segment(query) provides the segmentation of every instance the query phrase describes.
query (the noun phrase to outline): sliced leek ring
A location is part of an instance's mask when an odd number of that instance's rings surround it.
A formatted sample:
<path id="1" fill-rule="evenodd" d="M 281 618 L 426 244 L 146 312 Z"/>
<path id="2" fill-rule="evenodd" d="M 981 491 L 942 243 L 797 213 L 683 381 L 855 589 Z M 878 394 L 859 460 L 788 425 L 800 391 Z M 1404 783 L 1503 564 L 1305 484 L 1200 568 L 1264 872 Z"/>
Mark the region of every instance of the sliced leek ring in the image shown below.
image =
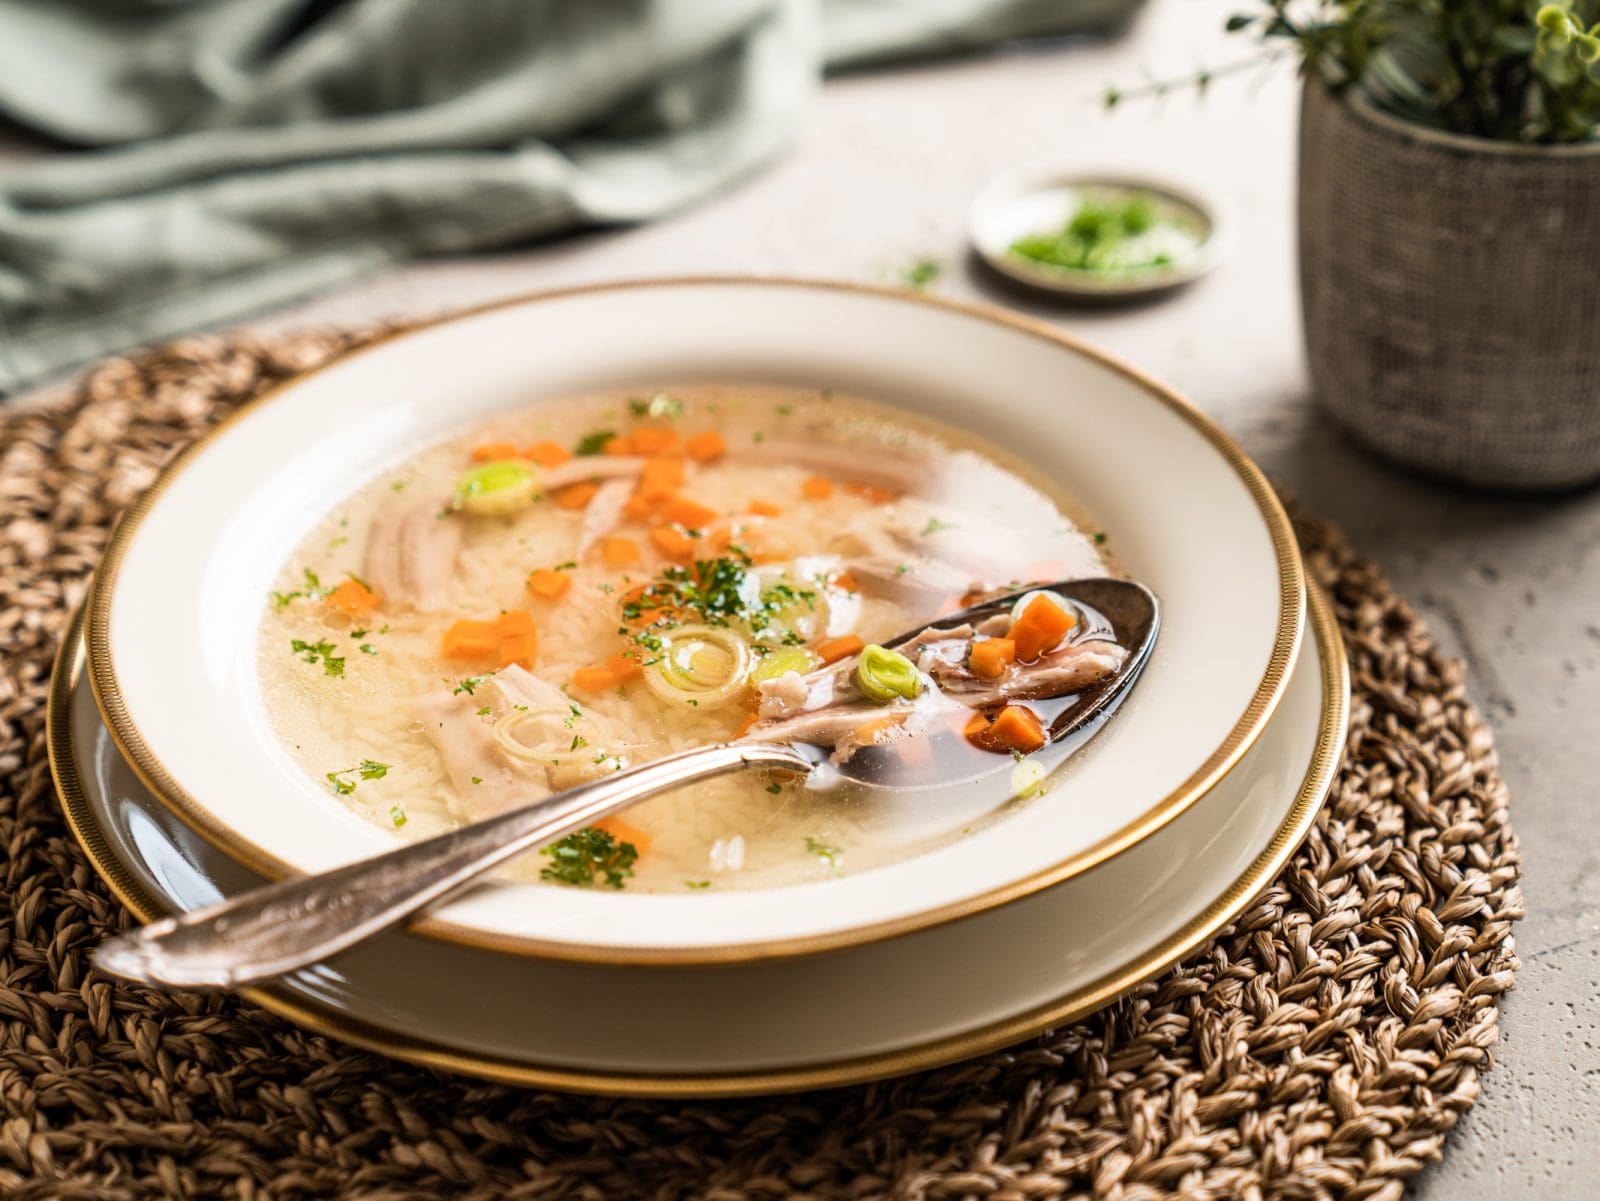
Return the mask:
<path id="1" fill-rule="evenodd" d="M 483 516 L 501 516 L 517 512 L 532 504 L 537 494 L 537 478 L 532 466 L 515 461 L 495 461 L 471 468 L 459 477 L 454 494 L 454 505 L 469 514 Z"/>
<path id="2" fill-rule="evenodd" d="M 746 641 L 731 630 L 701 625 L 690 625 L 659 633 L 660 648 L 644 669 L 644 683 L 655 696 L 670 703 L 704 711 L 719 708 L 741 695 L 750 674 L 752 653 Z"/>

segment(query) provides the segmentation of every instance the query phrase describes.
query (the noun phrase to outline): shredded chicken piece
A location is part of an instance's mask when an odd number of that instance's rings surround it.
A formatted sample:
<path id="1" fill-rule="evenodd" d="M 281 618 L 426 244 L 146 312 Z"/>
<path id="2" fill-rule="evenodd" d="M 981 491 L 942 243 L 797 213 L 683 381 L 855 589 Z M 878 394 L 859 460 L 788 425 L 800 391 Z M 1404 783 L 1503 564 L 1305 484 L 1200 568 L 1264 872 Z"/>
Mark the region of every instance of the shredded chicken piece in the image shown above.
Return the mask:
<path id="1" fill-rule="evenodd" d="M 454 571 L 462 540 L 461 518 L 451 515 L 440 515 L 444 505 L 425 501 L 388 507 L 375 516 L 369 529 L 364 568 L 364 578 L 385 603 L 431 612 L 446 607 L 449 583 Z"/>
<path id="2" fill-rule="evenodd" d="M 585 510 L 575 558 L 581 561 L 592 547 L 615 529 L 621 521 L 623 510 L 633 490 L 634 482 L 631 477 L 617 477 L 608 480 L 598 488 Z"/>
<path id="3" fill-rule="evenodd" d="M 434 695 L 423 700 L 421 717 L 427 734 L 437 748 L 459 799 L 460 816 L 475 822 L 549 795 L 551 791 L 546 772 L 542 768 L 512 764 L 497 746 L 491 724 L 476 714 L 481 703 L 470 695 Z"/>
<path id="4" fill-rule="evenodd" d="M 540 489 L 551 490 L 586 481 L 637 477 L 642 471 L 647 459 L 638 456 L 588 455 L 573 458 L 553 468 L 541 469 L 538 476 Z"/>

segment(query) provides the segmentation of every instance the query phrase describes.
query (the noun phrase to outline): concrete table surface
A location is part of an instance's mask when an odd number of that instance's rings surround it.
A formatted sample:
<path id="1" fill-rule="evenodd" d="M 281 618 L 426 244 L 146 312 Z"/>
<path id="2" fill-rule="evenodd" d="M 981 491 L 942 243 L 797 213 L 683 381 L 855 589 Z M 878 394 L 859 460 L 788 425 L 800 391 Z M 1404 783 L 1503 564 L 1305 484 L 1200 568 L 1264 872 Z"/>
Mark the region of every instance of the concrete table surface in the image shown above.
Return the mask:
<path id="1" fill-rule="evenodd" d="M 593 233 L 539 247 L 410 266 L 247 324 L 260 331 L 431 314 L 522 292 L 622 277 L 749 272 L 892 281 L 912 260 L 928 257 L 944 265 L 933 291 L 1016 306 L 1122 356 L 1179 387 L 1230 430 L 1284 488 L 1343 526 L 1428 618 L 1443 644 L 1468 662 L 1473 693 L 1495 727 L 1523 849 L 1528 917 L 1515 932 L 1523 966 L 1502 1018 L 1502 1041 L 1479 1103 L 1449 1141 L 1443 1163 L 1423 1173 L 1412 1193 L 1431 1200 L 1589 1197 L 1600 1187 L 1600 823 L 1594 818 L 1600 720 L 1600 492 L 1550 500 L 1488 499 L 1413 480 L 1382 465 L 1348 443 L 1313 408 L 1301 349 L 1293 240 L 1295 80 L 1287 62 L 1227 78 L 1200 101 L 1187 94 L 1103 111 L 1101 88 L 1238 60 L 1250 49 L 1217 33 L 1229 6 L 1212 0 L 1156 0 L 1125 37 L 1111 43 L 1073 42 L 829 81 L 800 146 L 729 194 L 649 227 Z M 1191 289 L 1151 306 L 1094 311 L 1054 309 L 1001 290 L 965 252 L 966 205 L 990 175 L 1015 163 L 1041 157 L 1079 164 L 1124 164 L 1199 182 L 1236 206 L 1241 239 L 1220 271 Z M 0 170 L 38 152 L 13 134 L 0 141 Z"/>

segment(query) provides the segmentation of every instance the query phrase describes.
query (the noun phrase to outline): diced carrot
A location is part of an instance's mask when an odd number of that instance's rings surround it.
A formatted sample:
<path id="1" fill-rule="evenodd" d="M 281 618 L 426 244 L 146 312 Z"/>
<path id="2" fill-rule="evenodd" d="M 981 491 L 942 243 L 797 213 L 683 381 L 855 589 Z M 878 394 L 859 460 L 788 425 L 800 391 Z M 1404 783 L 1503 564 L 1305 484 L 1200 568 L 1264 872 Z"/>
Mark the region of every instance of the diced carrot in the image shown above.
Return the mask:
<path id="1" fill-rule="evenodd" d="M 580 510 L 588 505 L 598 490 L 598 485 L 590 480 L 569 485 L 553 492 L 551 496 L 558 507 L 568 510 Z"/>
<path id="2" fill-rule="evenodd" d="M 701 503 L 680 495 L 672 497 L 663 504 L 661 512 L 666 519 L 687 529 L 703 530 L 708 528 L 721 516 L 718 511 Z"/>
<path id="3" fill-rule="evenodd" d="M 850 484 L 845 486 L 845 491 L 875 504 L 886 504 L 898 499 L 899 494 L 893 490 L 870 484 Z"/>
<path id="4" fill-rule="evenodd" d="M 989 728 L 989 739 L 1006 750 L 1014 750 L 1024 754 L 1032 753 L 1044 745 L 1045 739 L 1039 718 L 1029 709 L 1021 705 L 1007 704 L 994 719 Z"/>
<path id="5" fill-rule="evenodd" d="M 661 456 L 680 453 L 682 440 L 677 430 L 648 427 L 634 430 L 629 437 L 631 453 L 648 456 Z"/>
<path id="6" fill-rule="evenodd" d="M 856 727 L 853 732 L 854 740 L 866 744 L 879 744 L 889 741 L 892 732 L 903 724 L 905 719 L 904 714 L 894 713 L 871 718 Z"/>
<path id="7" fill-rule="evenodd" d="M 860 592 L 859 585 L 854 576 L 847 571 L 838 574 L 833 580 L 833 584 L 840 589 L 851 592 Z"/>
<path id="8" fill-rule="evenodd" d="M 608 667 L 602 665 L 577 669 L 572 676 L 571 682 L 574 687 L 587 692 L 600 692 L 614 687 L 620 682 Z"/>
<path id="9" fill-rule="evenodd" d="M 726 453 L 727 447 L 723 437 L 718 431 L 708 430 L 695 434 L 686 441 L 684 448 L 689 456 L 699 462 L 708 462 L 718 458 Z"/>
<path id="10" fill-rule="evenodd" d="M 817 645 L 815 649 L 824 664 L 830 664 L 860 652 L 866 646 L 861 638 L 852 634 L 829 639 Z"/>
<path id="11" fill-rule="evenodd" d="M 620 684 L 642 674 L 642 668 L 637 651 L 625 651 L 612 655 L 607 661 L 606 666 Z"/>
<path id="12" fill-rule="evenodd" d="M 992 752 L 1029 754 L 1041 748 L 1046 741 L 1040 720 L 1031 710 L 1021 705 L 1007 704 L 992 720 L 981 714 L 976 714 L 966 727 L 966 738 L 980 748 Z"/>
<path id="13" fill-rule="evenodd" d="M 1016 647 L 1013 640 L 1006 638 L 990 638 L 972 644 L 969 660 L 969 664 L 973 673 L 983 679 L 992 680 L 1001 677 L 1016 659 Z"/>
<path id="14" fill-rule="evenodd" d="M 674 495 L 684 480 L 684 466 L 682 458 L 653 458 L 644 465 L 636 489 L 635 495 L 642 498 L 666 498 Z"/>
<path id="15" fill-rule="evenodd" d="M 740 738 L 749 732 L 759 719 L 759 713 L 753 711 L 747 715 L 745 719 L 731 737 L 735 739 Z"/>
<path id="16" fill-rule="evenodd" d="M 498 648 L 499 663 L 501 667 L 517 664 L 530 670 L 534 665 L 537 657 L 537 635 L 532 633 L 500 637 Z"/>
<path id="17" fill-rule="evenodd" d="M 540 441 L 526 448 L 523 453 L 525 457 L 547 468 L 553 468 L 569 460 L 572 456 L 569 450 L 554 441 Z"/>
<path id="18" fill-rule="evenodd" d="M 484 462 L 510 460 L 519 458 L 519 450 L 515 445 L 507 442 L 500 442 L 475 446 L 471 452 L 471 459 L 475 462 Z"/>
<path id="19" fill-rule="evenodd" d="M 476 659 L 488 657 L 498 650 L 500 635 L 498 623 L 468 620 L 457 620 L 444 631 L 441 644 L 441 653 L 444 657 L 454 659 Z"/>
<path id="20" fill-rule="evenodd" d="M 768 501 L 758 499 L 751 502 L 749 506 L 749 512 L 754 515 L 772 517 L 780 516 L 783 512 L 782 507 Z"/>
<path id="21" fill-rule="evenodd" d="M 1075 618 L 1071 613 L 1041 594 L 1030 602 L 1012 625 L 1009 636 L 1015 645 L 1017 659 L 1025 662 L 1033 660 L 1056 647 L 1075 624 Z"/>
<path id="22" fill-rule="evenodd" d="M 324 597 L 324 603 L 329 609 L 353 618 L 367 615 L 379 606 L 379 598 L 368 586 L 352 577 L 345 580 Z"/>
<path id="23" fill-rule="evenodd" d="M 827 499 L 833 494 L 834 486 L 831 481 L 823 477 L 809 477 L 801 484 L 801 493 L 806 499 L 819 500 Z"/>
<path id="24" fill-rule="evenodd" d="M 627 435 L 613 435 L 603 444 L 602 453 L 609 455 L 628 455 L 633 453 L 631 438 Z"/>
<path id="25" fill-rule="evenodd" d="M 672 526 L 660 526 L 651 530 L 649 536 L 655 547 L 667 558 L 680 562 L 688 562 L 692 560 L 696 550 L 696 541 Z"/>
<path id="26" fill-rule="evenodd" d="M 610 536 L 602 540 L 601 548 L 604 561 L 609 564 L 619 566 L 639 562 L 641 557 L 639 546 L 633 539 L 619 536 Z"/>
<path id="27" fill-rule="evenodd" d="M 525 610 L 509 610 L 502 613 L 495 623 L 499 634 L 503 637 L 532 634 L 537 630 L 531 614 Z"/>
<path id="28" fill-rule="evenodd" d="M 529 592 L 540 599 L 553 602 L 562 598 L 572 588 L 572 580 L 568 573 L 549 568 L 539 568 L 530 573 L 525 584 Z"/>
<path id="29" fill-rule="evenodd" d="M 617 843 L 631 843 L 641 856 L 648 850 L 652 840 L 652 836 L 640 828 L 617 817 L 612 816 L 593 822 L 594 827 L 609 833 Z"/>
<path id="30" fill-rule="evenodd" d="M 643 668 L 631 652 L 622 652 L 613 655 L 603 664 L 577 669 L 572 678 L 572 685 L 586 691 L 602 691 L 618 686 L 639 675 Z"/>
<path id="31" fill-rule="evenodd" d="M 516 663 L 526 668 L 533 668 L 537 655 L 537 630 L 531 614 L 525 610 L 510 610 L 502 613 L 495 623 L 498 639 L 497 652 L 500 666 L 504 667 Z"/>

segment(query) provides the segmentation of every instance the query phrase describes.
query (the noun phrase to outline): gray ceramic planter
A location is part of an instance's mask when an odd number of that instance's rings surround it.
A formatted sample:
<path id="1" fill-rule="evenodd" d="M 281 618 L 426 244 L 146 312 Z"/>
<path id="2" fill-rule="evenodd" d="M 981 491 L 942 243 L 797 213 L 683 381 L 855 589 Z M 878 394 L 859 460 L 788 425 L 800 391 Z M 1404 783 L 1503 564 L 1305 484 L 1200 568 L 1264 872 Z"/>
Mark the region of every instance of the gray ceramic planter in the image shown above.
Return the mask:
<path id="1" fill-rule="evenodd" d="M 1319 400 L 1337 421 L 1382 455 L 1404 466 L 1478 486 L 1530 490 L 1569 488 L 1600 480 L 1600 145 L 1534 147 L 1465 138 L 1417 127 L 1310 82 L 1305 92 L 1301 124 L 1299 220 L 1302 298 L 1310 369 Z"/>

